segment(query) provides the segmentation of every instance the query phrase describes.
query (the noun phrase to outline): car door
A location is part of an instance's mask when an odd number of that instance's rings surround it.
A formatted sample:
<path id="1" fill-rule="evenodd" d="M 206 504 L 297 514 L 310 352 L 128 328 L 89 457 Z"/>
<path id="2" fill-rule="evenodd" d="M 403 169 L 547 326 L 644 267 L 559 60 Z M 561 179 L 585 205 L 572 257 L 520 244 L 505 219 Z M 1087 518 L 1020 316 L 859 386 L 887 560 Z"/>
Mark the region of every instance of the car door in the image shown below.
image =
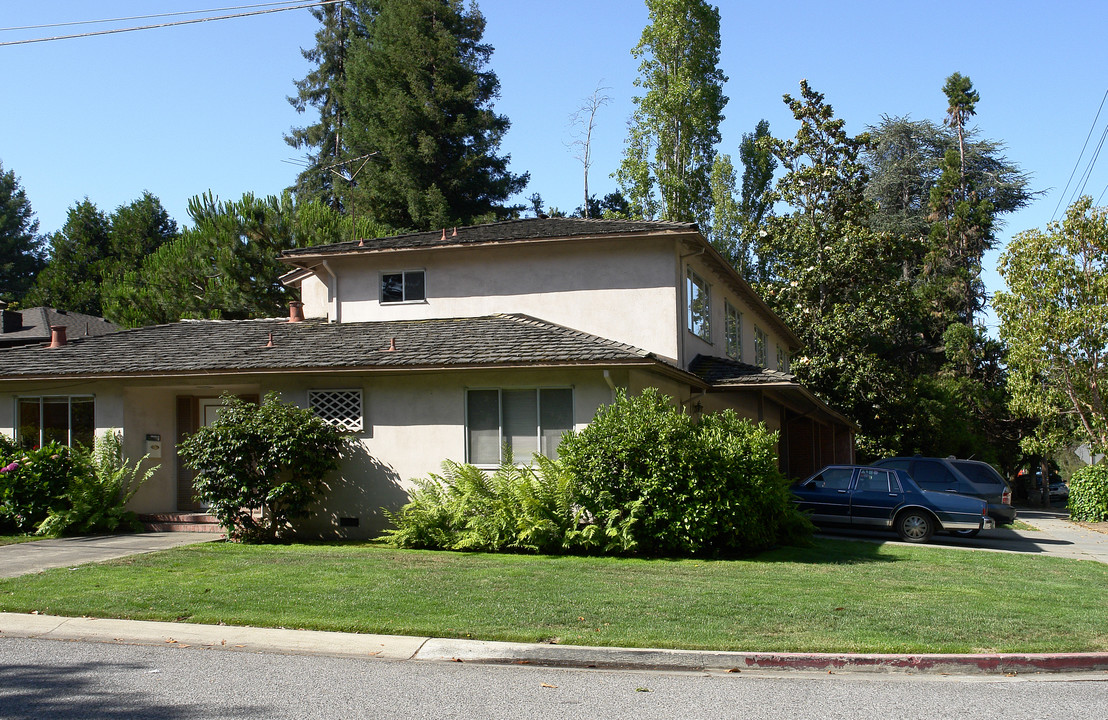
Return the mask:
<path id="1" fill-rule="evenodd" d="M 800 510 L 807 511 L 814 522 L 819 523 L 850 524 L 850 490 L 855 469 L 848 467 L 837 467 L 831 466 L 793 489 Z"/>
<path id="2" fill-rule="evenodd" d="M 858 471 L 853 488 L 850 492 L 851 500 L 850 505 L 851 525 L 888 527 L 895 511 L 903 503 L 903 494 L 899 483 L 895 482 L 890 471 L 879 468 L 863 468 Z"/>

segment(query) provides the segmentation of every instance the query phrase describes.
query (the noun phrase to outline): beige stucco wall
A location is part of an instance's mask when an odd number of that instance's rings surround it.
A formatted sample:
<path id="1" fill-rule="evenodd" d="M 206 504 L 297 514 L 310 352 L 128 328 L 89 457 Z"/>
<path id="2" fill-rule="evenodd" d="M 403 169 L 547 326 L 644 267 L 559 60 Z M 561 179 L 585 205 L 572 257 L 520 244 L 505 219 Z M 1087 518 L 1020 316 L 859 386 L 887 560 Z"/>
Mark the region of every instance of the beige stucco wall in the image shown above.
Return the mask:
<path id="1" fill-rule="evenodd" d="M 347 322 L 484 316 L 499 313 L 521 313 L 637 347 L 674 360 L 677 356 L 677 312 L 679 286 L 675 282 L 675 241 L 670 238 L 640 238 L 630 245 L 628 240 L 567 241 L 368 254 L 334 259 L 328 264 L 338 277 L 334 279 L 321 267 L 316 278 L 305 279 L 302 288 L 306 316 Z M 379 302 L 380 273 L 419 269 L 425 270 L 427 301 L 384 305 Z M 327 299 L 337 285 L 338 317 Z"/>

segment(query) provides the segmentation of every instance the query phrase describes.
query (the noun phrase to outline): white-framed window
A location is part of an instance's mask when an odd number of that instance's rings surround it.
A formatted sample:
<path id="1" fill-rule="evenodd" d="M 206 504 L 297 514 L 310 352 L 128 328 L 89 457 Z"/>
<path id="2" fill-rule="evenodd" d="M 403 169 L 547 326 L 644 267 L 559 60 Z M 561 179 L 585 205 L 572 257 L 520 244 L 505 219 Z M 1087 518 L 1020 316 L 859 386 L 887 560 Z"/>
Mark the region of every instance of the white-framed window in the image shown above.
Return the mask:
<path id="1" fill-rule="evenodd" d="M 426 300 L 426 274 L 424 270 L 404 270 L 406 271 L 385 272 L 381 274 L 380 291 L 380 303 L 385 304 L 411 302 L 421 302 Z"/>
<path id="2" fill-rule="evenodd" d="M 768 339 L 766 333 L 755 325 L 754 329 L 755 351 L 755 365 L 765 368 L 768 367 Z"/>
<path id="3" fill-rule="evenodd" d="M 742 327 L 743 315 L 729 301 L 725 301 L 725 323 L 726 353 L 728 357 L 738 361 L 742 361 Z"/>
<path id="4" fill-rule="evenodd" d="M 555 459 L 562 435 L 573 428 L 573 389 L 566 387 L 550 388 L 493 388 L 469 389 L 466 393 L 466 461 L 475 465 L 492 466 L 499 465 L 504 459 L 504 450 L 509 448 L 515 461 L 526 463 L 536 453 Z"/>
<path id="5" fill-rule="evenodd" d="M 364 414 L 362 389 L 332 389 L 308 390 L 308 401 L 309 407 L 315 414 L 326 422 L 349 432 L 362 432 L 364 428 Z"/>
<path id="6" fill-rule="evenodd" d="M 789 372 L 789 356 L 787 351 L 779 343 L 777 346 L 777 369 L 782 372 Z"/>
<path id="7" fill-rule="evenodd" d="M 710 300 L 708 283 L 690 267 L 687 272 L 688 330 L 707 342 L 711 342 L 710 321 Z"/>
<path id="8" fill-rule="evenodd" d="M 74 396 L 48 396 L 18 397 L 16 405 L 17 442 L 25 448 L 37 448 L 54 441 L 71 446 L 79 444 L 91 449 L 95 438 L 94 397 L 90 395 Z"/>

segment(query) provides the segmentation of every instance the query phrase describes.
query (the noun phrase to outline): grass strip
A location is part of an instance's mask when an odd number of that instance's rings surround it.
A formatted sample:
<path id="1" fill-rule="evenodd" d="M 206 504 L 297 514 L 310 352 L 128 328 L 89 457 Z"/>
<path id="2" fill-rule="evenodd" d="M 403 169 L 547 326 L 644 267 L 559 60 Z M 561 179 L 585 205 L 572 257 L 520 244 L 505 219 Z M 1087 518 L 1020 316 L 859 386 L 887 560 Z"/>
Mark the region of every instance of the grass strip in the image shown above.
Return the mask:
<path id="1" fill-rule="evenodd" d="M 8 545 L 44 539 L 41 537 L 23 534 L 21 535 L 10 535 L 0 534 L 0 546 Z"/>
<path id="2" fill-rule="evenodd" d="M 821 538 L 810 548 L 781 548 L 748 560 L 726 561 L 560 557 L 407 551 L 360 544 L 300 544 L 281 546 L 206 544 L 0 581 L 0 611 L 43 613 L 426 636 L 613 646 L 766 651 L 877 652 L 1067 652 L 1108 650 L 1108 566 L 1092 561 L 883 545 Z"/>

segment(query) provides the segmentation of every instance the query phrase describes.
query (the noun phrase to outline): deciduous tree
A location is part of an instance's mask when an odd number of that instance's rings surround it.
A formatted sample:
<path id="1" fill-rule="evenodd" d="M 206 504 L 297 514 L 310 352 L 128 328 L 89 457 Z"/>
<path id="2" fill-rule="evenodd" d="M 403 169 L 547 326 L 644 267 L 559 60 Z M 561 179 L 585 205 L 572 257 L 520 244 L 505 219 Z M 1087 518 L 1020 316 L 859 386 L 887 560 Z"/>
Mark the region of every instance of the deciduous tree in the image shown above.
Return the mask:
<path id="1" fill-rule="evenodd" d="M 1064 221 L 1050 224 L 1045 232 L 1035 228 L 1017 235 L 1000 258 L 999 270 L 1008 288 L 993 300 L 1002 323 L 1000 333 L 1009 346 L 1009 387 L 1015 412 L 1038 420 L 1036 431 L 1024 440 L 1025 450 L 1046 455 L 1068 438 L 1088 442 L 1098 453 L 1108 450 L 1108 337 L 1108 208 L 1093 208 L 1091 198 L 1083 197 L 1068 209 Z"/>
<path id="2" fill-rule="evenodd" d="M 616 176 L 635 216 L 701 223 L 705 227 L 710 226 L 711 194 L 710 175 L 720 137 L 719 128 L 727 99 L 721 90 L 727 79 L 718 66 L 720 47 L 719 10 L 703 0 L 646 0 L 650 20 L 632 54 L 641 63 L 635 85 L 645 93 L 634 99 L 635 106 L 622 162 Z"/>

